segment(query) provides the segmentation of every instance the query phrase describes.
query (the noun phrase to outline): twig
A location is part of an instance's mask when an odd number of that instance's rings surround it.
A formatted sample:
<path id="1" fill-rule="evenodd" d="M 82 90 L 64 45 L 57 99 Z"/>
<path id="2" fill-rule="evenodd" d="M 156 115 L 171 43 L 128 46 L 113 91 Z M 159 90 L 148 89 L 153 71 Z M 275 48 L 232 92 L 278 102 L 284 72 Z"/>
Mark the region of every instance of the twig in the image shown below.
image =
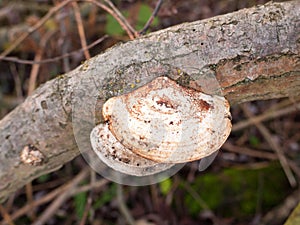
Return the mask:
<path id="1" fill-rule="evenodd" d="M 86 223 L 87 218 L 90 211 L 93 200 L 93 195 L 94 193 L 92 189 L 89 192 L 89 193 L 86 204 L 85 206 L 83 215 L 80 222 L 80 225 L 85 225 Z M 91 169 L 90 172 L 90 183 L 92 186 L 95 182 L 96 177 L 95 172 L 95 171 Z"/>
<path id="2" fill-rule="evenodd" d="M 123 194 L 123 189 L 121 184 L 117 184 L 117 194 L 118 206 L 121 213 L 124 217 L 128 224 L 133 225 L 135 225 L 136 224 L 126 205 L 125 202 Z"/>
<path id="3" fill-rule="evenodd" d="M 105 179 L 103 179 L 101 180 L 96 182 L 92 184 L 90 184 L 83 186 L 75 188 L 72 192 L 73 195 L 75 195 L 82 192 L 90 191 L 90 190 L 99 188 L 109 183 L 109 181 Z"/>
<path id="4" fill-rule="evenodd" d="M 158 0 L 158 1 L 154 10 L 151 16 L 148 20 L 147 22 L 141 31 L 139 31 L 139 34 L 143 35 L 146 32 L 153 21 L 159 10 L 163 2 L 163 0 Z"/>
<path id="5" fill-rule="evenodd" d="M 235 132 L 243 129 L 253 124 L 276 118 L 296 111 L 298 110 L 296 109 L 300 107 L 300 103 L 297 104 L 293 105 L 292 105 L 288 107 L 284 107 L 283 109 L 268 111 L 258 116 L 253 116 L 252 118 L 245 121 L 242 121 L 233 125 L 232 130 L 232 132 Z"/>
<path id="6" fill-rule="evenodd" d="M 27 204 L 11 215 L 12 220 L 14 220 L 25 214 L 31 210 L 33 209 L 33 208 L 46 203 L 50 201 L 58 195 L 62 193 L 66 190 L 69 189 L 70 185 L 72 185 L 72 182 L 77 181 L 75 180 L 79 179 L 86 174 L 87 174 L 88 169 L 84 170 L 79 174 L 71 181 L 64 185 L 57 188 L 43 197 L 33 202 L 31 203 L 33 204 Z M 3 221 L 0 224 L 4 224 Z"/>
<path id="7" fill-rule="evenodd" d="M 6 210 L 2 205 L 1 203 L 0 206 L 0 214 L 1 212 L 3 219 L 4 217 L 4 221 L 10 225 L 14 225 L 14 224 L 11 217 Z"/>
<path id="8" fill-rule="evenodd" d="M 235 169 L 250 170 L 257 170 L 267 168 L 269 168 L 271 164 L 272 166 L 272 162 L 268 161 L 261 161 L 257 162 L 256 161 L 252 162 L 246 163 L 235 164 L 234 167 Z M 224 163 L 224 167 L 227 167 L 232 166 L 232 163 L 229 163 L 225 161 Z"/>
<path id="9" fill-rule="evenodd" d="M 41 60 L 39 61 L 27 60 L 19 59 L 15 57 L 6 57 L 2 58 L 2 60 L 6 61 L 17 62 L 15 63 L 26 64 L 31 64 L 29 65 L 35 64 L 39 64 L 48 63 L 60 60 L 66 57 L 68 57 L 72 55 L 76 54 L 79 52 L 83 52 L 85 49 L 89 49 L 102 42 L 104 39 L 108 38 L 108 35 L 104 35 L 104 36 L 100 38 L 91 44 L 89 45 L 84 49 L 82 48 L 78 50 L 73 51 L 69 53 L 64 54 L 60 56 L 55 57 L 48 59 Z"/>
<path id="10" fill-rule="evenodd" d="M 58 22 L 58 28 L 61 34 L 57 42 L 59 43 L 59 51 L 63 54 L 65 54 L 70 51 L 68 50 L 70 49 L 72 44 L 70 38 L 66 38 L 68 34 L 67 33 L 69 22 L 67 18 L 66 17 L 66 9 L 64 9 L 57 13 L 56 18 L 56 19 Z M 62 63 L 62 71 L 66 72 L 71 70 L 70 59 L 68 58 L 63 58 Z"/>
<path id="11" fill-rule="evenodd" d="M 185 181 L 180 179 L 181 181 L 181 183 L 188 193 L 192 196 L 195 201 L 196 202 L 197 202 L 200 207 L 206 210 L 207 210 L 211 211 L 211 213 L 213 213 L 207 204 L 200 196 L 190 185 L 190 184 Z"/>
<path id="12" fill-rule="evenodd" d="M 132 34 L 134 37 L 138 37 L 139 35 L 138 31 L 137 33 L 136 31 L 129 23 L 125 17 L 124 19 L 124 16 L 122 14 L 115 6 L 110 0 L 104 0 L 111 8 L 117 15 L 122 21 L 126 27 Z"/>
<path id="13" fill-rule="evenodd" d="M 181 180 L 181 183 L 186 191 L 190 194 L 198 205 L 208 212 L 214 224 L 218 224 L 218 219 L 215 215 L 213 211 L 211 210 L 207 204 L 196 191 L 192 188 L 190 184 L 183 180 Z"/>
<path id="14" fill-rule="evenodd" d="M 15 199 L 16 193 L 15 193 L 10 196 L 9 197 L 5 204 L 5 207 L 6 211 L 9 211 L 7 212 L 11 211 L 14 205 L 14 201 Z"/>
<path id="15" fill-rule="evenodd" d="M 290 167 L 293 171 L 298 177 L 299 180 L 300 178 L 300 169 L 296 162 L 292 160 L 288 159 L 288 163 Z"/>
<path id="16" fill-rule="evenodd" d="M 30 183 L 26 184 L 26 195 L 28 204 L 32 207 L 34 200 L 33 202 L 33 197 L 32 182 L 28 182 Z M 32 221 L 35 220 L 36 216 L 34 212 L 34 210 L 32 210 L 28 212 L 28 215 L 29 217 Z"/>
<path id="17" fill-rule="evenodd" d="M 172 202 L 174 198 L 174 195 L 176 199 L 176 197 L 175 192 L 178 187 L 180 184 L 180 180 L 177 178 L 180 176 L 176 175 L 175 175 L 172 180 L 173 182 L 172 181 L 172 186 L 169 192 L 168 192 L 166 197 L 165 200 L 167 206 L 171 206 Z"/>
<path id="18" fill-rule="evenodd" d="M 36 86 L 36 82 L 39 70 L 41 65 L 39 64 L 33 64 L 31 70 L 28 85 L 27 96 L 31 95 L 34 90 Z M 34 59 L 34 61 L 40 61 L 42 58 L 43 52 L 44 54 L 44 49 L 40 48 L 36 51 Z"/>
<path id="19" fill-rule="evenodd" d="M 262 225 L 271 224 L 275 224 L 273 223 L 280 224 L 284 222 L 284 221 L 293 209 L 296 207 L 300 200 L 300 189 L 298 189 L 288 196 L 281 205 L 268 212 L 263 218 L 260 224 Z"/>
<path id="20" fill-rule="evenodd" d="M 152 202 L 152 204 L 154 211 L 159 211 L 159 197 L 157 185 L 153 184 L 154 185 L 150 185 L 150 190 Z"/>
<path id="21" fill-rule="evenodd" d="M 50 217 L 54 214 L 61 205 L 64 202 L 70 197 L 72 193 L 72 189 L 78 185 L 82 180 L 86 178 L 87 175 L 89 170 L 86 168 L 78 175 L 68 184 L 68 188 L 55 199 L 47 208 L 42 214 L 33 224 L 34 225 L 41 225 L 45 224 Z"/>
<path id="22" fill-rule="evenodd" d="M 292 97 L 290 97 L 279 102 L 273 105 L 264 112 L 271 112 L 276 111 L 280 109 L 285 108 L 291 105 L 292 104 L 294 104 L 296 107 L 296 104 L 300 102 L 300 96 L 294 97 L 290 96 Z M 297 108 L 300 110 L 300 109 L 298 106 Z"/>
<path id="23" fill-rule="evenodd" d="M 275 154 L 261 151 L 259 151 L 244 147 L 240 147 L 235 145 L 233 145 L 227 142 L 221 147 L 224 149 L 228 151 L 236 153 L 243 154 L 253 157 L 262 158 L 273 160 L 274 160 L 278 159 L 276 155 Z"/>
<path id="24" fill-rule="evenodd" d="M 50 189 L 54 189 L 59 187 L 66 183 L 66 181 L 71 179 L 73 176 L 71 177 L 70 175 L 66 175 L 66 176 L 61 177 L 54 180 L 49 180 L 48 182 L 44 182 L 40 184 L 35 184 L 33 187 L 33 191 L 35 192 L 49 190 L 50 193 Z"/>
<path id="25" fill-rule="evenodd" d="M 90 59 L 91 56 L 90 55 L 89 51 L 86 49 L 87 45 L 85 33 L 83 26 L 83 24 L 81 16 L 79 7 L 77 2 L 72 2 L 72 6 L 74 11 L 76 23 L 77 23 L 78 32 L 80 37 L 81 45 L 84 50 L 84 54 L 86 59 Z"/>
<path id="26" fill-rule="evenodd" d="M 33 26 L 29 28 L 27 33 L 24 33 L 11 44 L 10 47 L 0 54 L 0 60 L 6 60 L 9 58 L 4 58 L 9 54 L 25 40 L 28 36 L 34 32 L 39 28 L 52 16 L 57 12 L 68 4 L 72 2 L 76 2 L 76 0 L 65 0 L 67 1 L 63 1 L 56 6 L 50 9 L 48 13 L 43 17 Z M 106 5 L 99 2 L 95 0 L 81 0 L 79 1 L 90 2 L 94 4 L 103 9 L 109 13 L 118 21 L 122 28 L 126 31 L 131 40 L 138 36 L 138 34 L 130 25 L 127 21 L 111 2 L 106 0 L 106 1 L 112 8 L 107 7 Z M 85 46 L 82 42 L 83 49 L 88 49 L 84 47 Z M 85 41 L 85 38 L 80 39 Z M 81 33 L 82 32 L 80 30 L 79 33 Z M 82 33 L 81 35 L 83 38 Z M 76 18 L 76 13 L 75 16 Z M 78 19 L 77 17 L 76 20 Z M 13 60 L 8 60 L 11 61 Z"/>
<path id="27" fill-rule="evenodd" d="M 256 121 L 253 121 L 253 122 L 260 132 L 264 137 L 270 146 L 276 153 L 280 162 L 281 165 L 287 177 L 289 182 L 292 187 L 295 187 L 297 184 L 296 180 L 291 170 L 287 160 L 280 146 L 273 140 L 272 136 L 266 127 L 264 126 L 260 123 Z M 247 108 L 245 105 L 241 105 L 242 108 L 245 115 L 249 117 L 251 121 L 253 115 L 252 114 Z"/>
<path id="28" fill-rule="evenodd" d="M 68 4 L 75 0 L 65 0 L 67 1 L 63 1 L 56 6 L 50 9 L 48 13 L 37 22 L 33 27 L 29 28 L 28 32 L 26 33 L 24 33 L 12 43 L 10 47 L 8 47 L 5 51 L 0 54 L 0 60 L 4 57 L 11 53 L 14 49 L 20 45 L 27 37 L 39 28 L 54 14 Z"/>
<path id="29" fill-rule="evenodd" d="M 21 83 L 22 83 L 20 78 L 19 73 L 17 70 L 17 68 L 15 64 L 11 63 L 9 65 L 10 70 L 14 80 L 15 85 L 16 95 L 19 101 L 23 101 L 22 87 Z"/>
<path id="30" fill-rule="evenodd" d="M 69 188 L 69 183 L 73 181 L 70 181 L 70 182 L 58 188 L 57 188 L 43 197 L 33 202 L 32 205 L 28 204 L 27 204 L 23 207 L 11 215 L 12 220 L 14 220 L 22 216 L 32 209 L 33 208 L 46 203 L 50 201 L 55 198 L 55 197 Z M 88 191 L 92 189 L 99 188 L 109 183 L 109 181 L 104 179 L 101 180 L 96 182 L 92 184 L 90 184 L 83 186 L 75 188 L 72 191 L 72 195 L 75 195 L 79 193 Z M 4 225 L 4 221 L 3 220 L 0 224 L 3 225 Z"/>
<path id="31" fill-rule="evenodd" d="M 87 220 L 89 212 L 91 208 L 92 202 L 91 192 L 90 192 L 88 197 L 87 200 L 83 213 L 83 215 L 80 222 L 80 225 L 84 225 L 87 224 L 86 220 Z"/>
<path id="32" fill-rule="evenodd" d="M 115 11 L 104 4 L 101 3 L 95 0 L 85 0 L 86 2 L 90 2 L 96 5 L 104 10 L 113 16 L 124 30 L 127 34 L 131 40 L 135 39 L 135 35 L 128 26 L 127 23 L 121 19 L 125 17 L 118 17 L 120 16 L 116 13 L 119 11 L 115 12 Z"/>
<path id="33" fill-rule="evenodd" d="M 28 86 L 28 90 L 27 94 L 28 96 L 31 95 L 34 90 L 36 86 L 36 82 L 38 74 L 40 68 L 40 64 L 34 64 L 32 67 L 30 74 L 29 82 Z M 42 38 L 40 44 L 40 45 L 38 48 L 38 50 L 35 55 L 34 61 L 39 61 L 41 60 L 47 43 L 50 38 L 55 32 L 53 31 L 48 31 Z"/>
<path id="34" fill-rule="evenodd" d="M 257 187 L 257 192 L 256 197 L 257 195 L 256 202 L 256 211 L 254 217 L 255 218 L 251 221 L 255 222 L 256 220 L 261 218 L 262 208 L 263 199 L 264 191 L 263 193 L 264 187 L 265 182 L 264 177 L 262 173 L 260 173 L 258 174 Z"/>
<path id="35" fill-rule="evenodd" d="M 38 200 L 37 200 L 31 204 L 27 204 L 14 213 L 13 213 L 11 217 L 13 221 L 14 220 L 22 216 L 32 209 L 33 208 L 48 202 L 50 201 L 58 195 L 68 187 L 69 186 L 65 185 L 63 186 L 62 186 L 49 193 L 45 196 Z M 0 224 L 2 225 L 4 224 L 3 220 Z"/>
<path id="36" fill-rule="evenodd" d="M 74 0 L 65 0 L 67 1 L 63 1 L 56 6 L 50 9 L 47 14 L 43 17 L 33 26 L 29 28 L 27 33 L 24 33 L 11 44 L 10 47 L 0 54 L 0 60 L 2 60 L 23 42 L 27 37 L 38 29 L 52 16 L 68 4 L 72 2 L 77 2 Z M 82 0 L 80 1 L 91 2 L 98 6 L 102 8 L 113 15 L 114 14 L 113 10 L 112 10 L 103 4 L 98 2 L 94 0 Z M 117 21 L 118 21 L 125 31 L 129 31 L 126 25 L 124 25 L 124 23 L 119 17 L 115 17 Z M 134 40 L 134 36 L 130 33 L 132 32 L 127 32 L 130 38 Z"/>

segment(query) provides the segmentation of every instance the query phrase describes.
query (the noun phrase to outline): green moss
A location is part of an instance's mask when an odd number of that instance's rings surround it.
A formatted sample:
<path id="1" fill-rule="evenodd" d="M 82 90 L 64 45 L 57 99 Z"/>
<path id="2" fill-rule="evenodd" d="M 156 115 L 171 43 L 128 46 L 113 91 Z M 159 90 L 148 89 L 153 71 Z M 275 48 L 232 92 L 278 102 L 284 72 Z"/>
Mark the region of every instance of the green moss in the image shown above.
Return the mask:
<path id="1" fill-rule="evenodd" d="M 172 179 L 169 178 L 159 183 L 159 187 L 161 192 L 163 195 L 167 195 L 169 193 L 171 189 L 173 184 Z"/>
<path id="2" fill-rule="evenodd" d="M 50 178 L 50 174 L 43 174 L 45 175 L 41 175 L 41 176 L 37 178 L 37 182 L 39 183 L 43 183 L 47 182 Z"/>
<path id="3" fill-rule="evenodd" d="M 135 28 L 137 29 L 135 30 L 141 30 L 147 22 L 150 17 L 151 17 L 152 13 L 153 10 L 146 4 L 142 3 L 140 6 L 139 12 L 138 13 L 137 24 Z M 153 20 L 151 25 L 155 26 L 158 25 L 159 21 L 157 17 L 156 16 Z"/>
<path id="4" fill-rule="evenodd" d="M 260 145 L 260 141 L 258 137 L 257 136 L 253 136 L 253 135 L 249 137 L 249 141 L 251 146 L 255 148 L 256 148 Z"/>
<path id="5" fill-rule="evenodd" d="M 74 200 L 75 206 L 76 215 L 81 219 L 84 213 L 84 211 L 87 199 L 87 192 L 81 192 L 83 193 L 78 193 L 78 194 L 74 196 Z"/>
<path id="6" fill-rule="evenodd" d="M 218 174 L 206 174 L 198 177 L 192 185 L 193 189 L 195 190 L 208 206 L 213 211 L 228 217 L 233 217 L 241 219 L 253 216 L 256 212 L 258 207 L 265 211 L 267 211 L 283 200 L 288 193 L 286 191 L 289 187 L 288 183 L 280 165 L 275 163 L 266 168 L 254 169 L 239 169 L 237 168 L 227 169 Z M 193 216 L 197 216 L 203 208 L 197 203 L 190 193 L 187 193 L 184 200 L 189 212 Z"/>
<path id="7" fill-rule="evenodd" d="M 125 32 L 122 28 L 118 22 L 111 14 L 107 13 L 106 16 L 106 22 L 105 31 L 108 35 L 115 36 L 120 36 L 124 34 Z M 126 12 L 125 14 L 127 14 Z"/>
<path id="8" fill-rule="evenodd" d="M 178 76 L 179 74 L 179 78 L 176 79 L 176 82 L 181 85 L 184 86 L 189 86 L 190 82 L 191 81 L 193 80 L 190 75 L 189 75 L 180 69 L 178 68 L 176 68 L 177 74 Z"/>
<path id="9" fill-rule="evenodd" d="M 116 194 L 117 185 L 115 184 L 111 184 L 109 188 L 105 192 L 104 190 L 103 194 L 99 195 L 98 196 L 94 201 L 93 208 L 96 209 L 100 208 L 107 203 L 111 202 L 114 198 L 115 198 Z"/>
<path id="10" fill-rule="evenodd" d="M 105 90 L 106 96 L 106 100 L 112 97 L 123 93 L 124 88 L 126 87 L 126 83 L 124 78 L 122 76 L 123 72 L 119 70 L 116 70 L 115 74 L 113 77 L 107 78 L 104 82 L 106 85 L 102 88 Z"/>

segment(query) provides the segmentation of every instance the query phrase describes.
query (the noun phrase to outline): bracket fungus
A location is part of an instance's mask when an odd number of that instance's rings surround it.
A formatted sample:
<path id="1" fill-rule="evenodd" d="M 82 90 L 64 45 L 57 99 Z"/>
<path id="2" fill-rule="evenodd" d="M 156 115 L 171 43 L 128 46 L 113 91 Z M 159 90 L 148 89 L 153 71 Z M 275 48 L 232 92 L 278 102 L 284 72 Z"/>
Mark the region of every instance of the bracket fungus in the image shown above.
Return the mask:
<path id="1" fill-rule="evenodd" d="M 166 77 L 158 77 L 151 82 L 127 94 L 111 98 L 103 104 L 102 114 L 106 123 L 97 125 L 92 131 L 90 136 L 92 147 L 98 156 L 105 164 L 114 169 L 123 173 L 138 176 L 142 176 L 154 174 L 170 168 L 175 164 L 188 162 L 205 158 L 202 163 L 202 170 L 210 164 L 216 155 L 217 150 L 221 147 L 228 137 L 231 130 L 231 118 L 228 101 L 224 97 L 213 95 L 208 95 L 196 90 L 181 86 L 174 81 Z"/>

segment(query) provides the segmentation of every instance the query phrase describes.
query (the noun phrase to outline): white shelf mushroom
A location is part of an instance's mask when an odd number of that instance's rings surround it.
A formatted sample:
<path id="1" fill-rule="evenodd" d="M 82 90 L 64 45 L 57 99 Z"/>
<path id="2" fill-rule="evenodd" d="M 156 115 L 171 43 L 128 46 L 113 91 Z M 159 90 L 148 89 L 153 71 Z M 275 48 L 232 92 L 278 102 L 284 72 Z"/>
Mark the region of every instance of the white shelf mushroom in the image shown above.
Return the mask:
<path id="1" fill-rule="evenodd" d="M 140 88 L 128 94 L 111 98 L 103 105 L 103 116 L 106 122 L 95 127 L 91 133 L 91 143 L 93 149 L 102 161 L 110 167 L 123 173 L 138 176 L 143 176 L 157 173 L 167 169 L 178 163 L 182 163 L 206 158 L 200 164 L 199 170 L 205 170 L 215 157 L 217 151 L 227 139 L 231 130 L 231 117 L 229 109 L 229 103 L 224 97 L 208 95 L 198 91 L 181 86 L 174 81 L 166 77 L 158 77 L 151 82 Z"/>

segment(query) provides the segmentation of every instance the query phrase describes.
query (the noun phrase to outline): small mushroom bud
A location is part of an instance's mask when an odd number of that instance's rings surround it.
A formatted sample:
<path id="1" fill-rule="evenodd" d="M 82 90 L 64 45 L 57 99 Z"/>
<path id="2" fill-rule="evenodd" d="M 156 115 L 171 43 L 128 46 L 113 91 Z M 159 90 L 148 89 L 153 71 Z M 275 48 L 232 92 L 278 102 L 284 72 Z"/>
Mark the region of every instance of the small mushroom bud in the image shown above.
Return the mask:
<path id="1" fill-rule="evenodd" d="M 115 170 L 128 174 L 138 176 L 142 176 L 156 173 L 165 170 L 178 163 L 183 163 L 201 159 L 207 157 L 200 166 L 203 169 L 209 165 L 215 156 L 217 151 L 227 139 L 231 130 L 231 117 L 229 109 L 229 103 L 224 97 L 208 95 L 198 91 L 181 86 L 174 81 L 166 77 L 159 77 L 139 89 L 124 95 L 111 98 L 104 104 L 102 112 L 106 123 L 97 125 L 91 133 L 91 142 L 93 149 L 102 161 Z"/>

